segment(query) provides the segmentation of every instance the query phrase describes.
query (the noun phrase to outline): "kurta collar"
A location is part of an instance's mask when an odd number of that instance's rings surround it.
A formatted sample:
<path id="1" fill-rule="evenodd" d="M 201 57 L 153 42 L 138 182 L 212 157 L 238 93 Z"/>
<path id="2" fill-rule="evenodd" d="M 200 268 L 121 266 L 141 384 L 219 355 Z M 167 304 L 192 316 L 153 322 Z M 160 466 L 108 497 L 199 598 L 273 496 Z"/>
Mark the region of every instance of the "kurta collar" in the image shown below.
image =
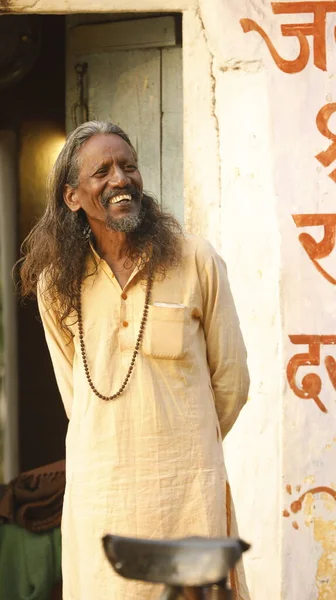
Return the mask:
<path id="1" fill-rule="evenodd" d="M 112 273 L 113 278 L 116 278 L 112 270 L 105 260 L 98 254 L 94 246 L 92 237 L 89 241 L 89 247 L 91 252 L 91 256 L 89 258 L 90 262 L 92 262 L 92 258 L 97 265 L 101 265 L 102 267 L 109 277 L 110 277 Z M 140 270 L 138 265 L 136 264 L 124 288 L 124 289 L 128 287 Z M 149 259 L 148 255 L 146 257 L 146 263 Z"/>

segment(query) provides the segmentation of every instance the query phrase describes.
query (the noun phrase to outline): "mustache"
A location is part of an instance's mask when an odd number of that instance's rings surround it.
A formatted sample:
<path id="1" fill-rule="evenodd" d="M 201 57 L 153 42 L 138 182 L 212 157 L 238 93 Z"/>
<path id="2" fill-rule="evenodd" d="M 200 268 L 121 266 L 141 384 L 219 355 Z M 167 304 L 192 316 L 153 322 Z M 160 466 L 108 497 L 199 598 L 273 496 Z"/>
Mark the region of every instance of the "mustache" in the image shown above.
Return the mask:
<path id="1" fill-rule="evenodd" d="M 137 187 L 134 185 L 130 184 L 122 188 L 116 188 L 112 190 L 108 190 L 101 195 L 101 204 L 105 209 L 108 205 L 110 200 L 117 196 L 121 194 L 130 194 L 133 201 L 140 200 L 141 194 Z"/>

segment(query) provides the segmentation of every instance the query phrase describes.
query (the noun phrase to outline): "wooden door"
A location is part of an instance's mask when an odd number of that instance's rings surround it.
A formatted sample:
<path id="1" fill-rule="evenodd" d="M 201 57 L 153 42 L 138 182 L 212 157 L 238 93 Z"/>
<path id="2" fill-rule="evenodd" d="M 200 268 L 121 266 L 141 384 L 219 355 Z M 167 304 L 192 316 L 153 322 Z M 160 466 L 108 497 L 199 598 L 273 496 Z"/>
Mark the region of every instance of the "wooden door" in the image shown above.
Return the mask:
<path id="1" fill-rule="evenodd" d="M 141 172 L 143 177 L 145 190 L 154 193 L 164 208 L 169 209 L 183 224 L 183 177 L 182 116 L 183 109 L 182 90 L 182 49 L 177 43 L 175 21 L 173 17 L 154 18 L 102 23 L 78 24 L 72 19 L 68 25 L 67 46 L 67 93 L 66 97 L 67 131 L 72 130 L 75 126 L 72 109 L 78 98 L 78 90 L 75 68 L 76 64 L 87 64 L 87 70 L 82 82 L 88 107 L 89 119 L 109 120 L 118 125 L 127 132 L 138 153 Z"/>

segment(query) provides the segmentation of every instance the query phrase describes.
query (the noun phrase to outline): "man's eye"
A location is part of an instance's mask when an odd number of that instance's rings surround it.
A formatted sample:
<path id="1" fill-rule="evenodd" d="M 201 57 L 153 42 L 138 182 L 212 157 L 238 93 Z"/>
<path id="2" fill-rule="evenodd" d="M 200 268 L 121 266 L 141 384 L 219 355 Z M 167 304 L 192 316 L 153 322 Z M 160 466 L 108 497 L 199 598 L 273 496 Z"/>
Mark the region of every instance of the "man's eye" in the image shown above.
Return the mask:
<path id="1" fill-rule="evenodd" d="M 135 165 L 125 165 L 124 170 L 127 171 L 131 172 L 137 170 L 137 166 Z"/>
<path id="2" fill-rule="evenodd" d="M 95 174 L 96 176 L 100 176 L 105 175 L 107 171 L 106 168 L 102 168 L 98 170 Z"/>

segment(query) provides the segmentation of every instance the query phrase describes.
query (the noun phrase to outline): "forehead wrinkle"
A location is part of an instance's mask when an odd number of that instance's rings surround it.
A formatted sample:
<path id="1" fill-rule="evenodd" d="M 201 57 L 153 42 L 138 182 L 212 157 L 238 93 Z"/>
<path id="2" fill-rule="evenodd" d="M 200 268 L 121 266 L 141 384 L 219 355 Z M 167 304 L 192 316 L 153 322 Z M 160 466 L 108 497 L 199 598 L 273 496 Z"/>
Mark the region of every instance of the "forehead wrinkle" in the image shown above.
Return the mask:
<path id="1" fill-rule="evenodd" d="M 135 161 L 137 167 L 138 165 L 138 161 L 137 154 L 134 148 L 121 138 L 117 141 L 122 143 L 122 147 L 116 148 L 112 148 L 108 146 L 100 147 L 92 147 L 91 140 L 96 137 L 102 137 L 100 136 L 94 136 L 87 140 L 78 151 L 78 166 L 81 175 L 88 176 L 92 176 L 97 169 L 114 163 L 122 162 Z M 94 159 L 94 164 L 91 163 Z"/>
<path id="2" fill-rule="evenodd" d="M 88 166 L 90 173 L 94 173 L 96 169 L 109 166 L 118 163 L 128 162 L 131 157 L 137 164 L 137 158 L 132 151 L 132 157 L 127 156 L 123 153 L 119 152 L 107 152 L 101 158 L 101 159 Z M 88 158 L 89 161 L 89 157 Z"/>

